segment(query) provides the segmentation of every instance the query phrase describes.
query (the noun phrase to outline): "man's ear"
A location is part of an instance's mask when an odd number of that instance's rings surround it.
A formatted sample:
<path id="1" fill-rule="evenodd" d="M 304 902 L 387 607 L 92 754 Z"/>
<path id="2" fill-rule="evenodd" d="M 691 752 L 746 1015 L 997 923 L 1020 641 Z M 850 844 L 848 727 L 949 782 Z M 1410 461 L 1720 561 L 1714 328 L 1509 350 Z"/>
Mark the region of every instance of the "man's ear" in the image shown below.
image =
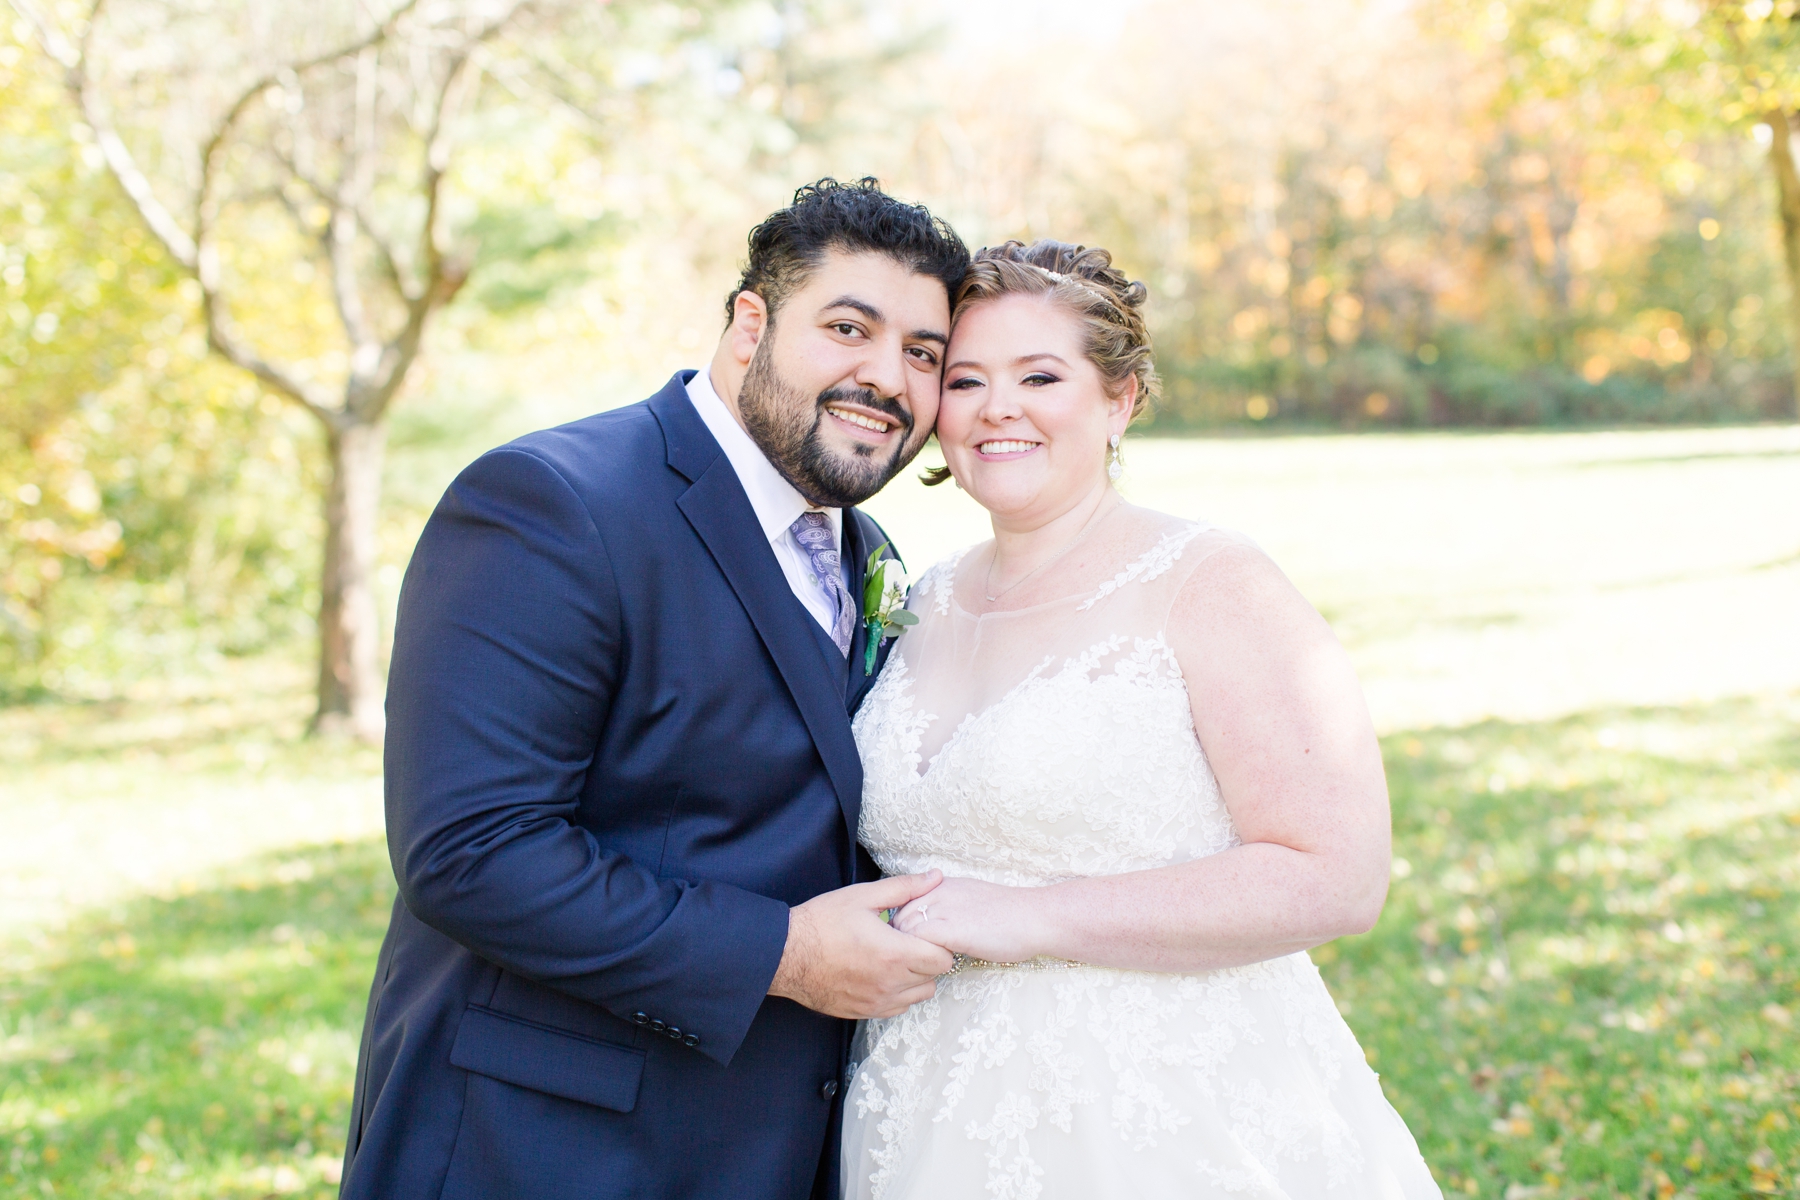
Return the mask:
<path id="1" fill-rule="evenodd" d="M 747 367 L 769 326 L 768 306 L 761 296 L 748 290 L 739 292 L 734 301 L 732 321 L 727 334 L 727 340 L 732 356 L 739 365 Z"/>

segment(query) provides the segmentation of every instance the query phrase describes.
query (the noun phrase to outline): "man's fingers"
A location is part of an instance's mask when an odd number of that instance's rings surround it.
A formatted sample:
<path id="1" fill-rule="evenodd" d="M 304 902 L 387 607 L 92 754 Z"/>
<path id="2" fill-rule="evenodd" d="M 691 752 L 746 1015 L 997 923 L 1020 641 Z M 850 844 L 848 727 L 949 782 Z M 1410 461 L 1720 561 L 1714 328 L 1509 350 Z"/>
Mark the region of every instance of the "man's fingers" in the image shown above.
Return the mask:
<path id="1" fill-rule="evenodd" d="M 891 997 L 874 1012 L 870 1014 L 875 1017 L 884 1018 L 900 1015 L 916 1004 L 932 998 L 935 994 L 935 980 L 916 987 L 908 989 Z"/>
<path id="2" fill-rule="evenodd" d="M 951 952 L 933 943 L 917 938 L 915 952 L 908 956 L 905 966 L 915 974 L 920 976 L 933 977 L 947 973 L 954 966 L 954 958 Z"/>
<path id="3" fill-rule="evenodd" d="M 943 878 L 942 872 L 934 869 L 918 874 L 893 877 L 858 886 L 864 894 L 859 898 L 873 908 L 902 908 L 913 900 L 935 889 Z"/>
<path id="4" fill-rule="evenodd" d="M 932 998 L 935 994 L 937 984 L 935 979 L 919 986 L 900 993 L 897 999 L 908 1007 Z"/>

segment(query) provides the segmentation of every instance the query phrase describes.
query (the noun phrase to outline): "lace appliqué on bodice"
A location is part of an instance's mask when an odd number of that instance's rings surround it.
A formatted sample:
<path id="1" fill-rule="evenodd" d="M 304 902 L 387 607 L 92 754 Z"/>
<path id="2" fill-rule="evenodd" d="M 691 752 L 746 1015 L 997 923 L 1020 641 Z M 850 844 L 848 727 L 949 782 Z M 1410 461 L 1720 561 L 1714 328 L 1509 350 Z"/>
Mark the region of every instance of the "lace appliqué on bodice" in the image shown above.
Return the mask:
<path id="1" fill-rule="evenodd" d="M 882 728 L 858 721 L 866 777 L 860 838 L 889 873 L 916 873 L 936 866 L 947 873 L 1018 886 L 1149 868 L 1214 852 L 1235 843 L 1235 835 L 1192 725 L 1188 694 L 1171 650 L 1160 636 L 1148 639 L 1109 638 L 1057 667 L 1049 658 L 997 702 L 966 717 L 928 764 L 921 764 L 920 742 L 936 715 L 916 709 L 903 646 L 895 652 L 865 702 L 863 713 L 877 710 Z"/>

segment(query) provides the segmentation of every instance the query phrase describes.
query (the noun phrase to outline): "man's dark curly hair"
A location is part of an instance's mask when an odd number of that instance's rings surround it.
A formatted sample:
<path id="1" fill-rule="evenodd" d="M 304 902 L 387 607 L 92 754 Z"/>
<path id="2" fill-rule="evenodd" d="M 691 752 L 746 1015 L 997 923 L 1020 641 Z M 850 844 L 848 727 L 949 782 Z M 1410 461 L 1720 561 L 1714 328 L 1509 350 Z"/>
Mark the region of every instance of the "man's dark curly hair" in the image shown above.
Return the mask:
<path id="1" fill-rule="evenodd" d="M 918 274 L 936 277 L 944 284 L 947 297 L 955 295 L 969 266 L 970 251 L 953 230 L 924 207 L 899 201 L 882 190 L 879 180 L 869 176 L 848 184 L 828 177 L 798 189 L 791 205 L 770 215 L 750 232 L 748 259 L 736 288 L 725 300 L 727 324 L 732 320 L 737 295 L 748 290 L 765 300 L 772 320 L 785 301 L 807 282 L 828 251 L 886 254 Z"/>

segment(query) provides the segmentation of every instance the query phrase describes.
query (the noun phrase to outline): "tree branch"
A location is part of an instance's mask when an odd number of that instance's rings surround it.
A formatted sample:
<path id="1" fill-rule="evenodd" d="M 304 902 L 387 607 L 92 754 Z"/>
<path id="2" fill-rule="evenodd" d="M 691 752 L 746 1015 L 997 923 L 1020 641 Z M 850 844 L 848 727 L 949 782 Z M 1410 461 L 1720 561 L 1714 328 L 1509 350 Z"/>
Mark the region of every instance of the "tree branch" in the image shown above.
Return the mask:
<path id="1" fill-rule="evenodd" d="M 394 289 L 403 303 L 411 301 L 418 292 L 418 284 L 406 279 L 392 244 L 374 225 L 367 210 L 361 205 L 353 202 L 299 166 L 293 156 L 271 151 L 292 178 L 335 212 L 340 208 L 347 208 L 357 219 L 360 234 L 368 239 L 376 251 L 384 278 Z"/>
<path id="2" fill-rule="evenodd" d="M 472 34 L 450 60 L 433 109 L 425 141 L 424 165 L 421 183 L 427 201 L 420 237 L 420 260 L 424 265 L 422 290 L 408 304 L 407 317 L 398 334 L 384 346 L 375 385 L 357 401 L 357 416 L 368 421 L 378 420 L 400 388 L 421 347 L 424 331 L 432 313 L 454 298 L 468 278 L 468 265 L 450 260 L 439 234 L 442 188 L 450 166 L 451 148 L 448 119 L 475 77 L 467 73 L 478 48 L 497 35 L 532 4 L 533 0 L 518 0 L 501 15 Z"/>
<path id="3" fill-rule="evenodd" d="M 253 352 L 238 336 L 230 322 L 221 299 L 218 255 L 209 238 L 216 209 L 212 194 L 219 156 L 227 139 L 251 103 L 282 80 L 361 53 L 389 38 L 399 22 L 420 0 L 404 0 L 365 36 L 350 44 L 270 72 L 239 94 L 204 145 L 200 160 L 200 179 L 195 201 L 194 272 L 201 288 L 209 345 L 222 356 L 299 403 L 332 428 L 340 428 L 350 415 L 349 408 L 332 405 L 294 376 Z M 347 309 L 339 283 L 338 255 L 333 251 L 334 298 L 357 353 L 370 342 L 356 332 L 362 322 L 360 296 Z"/>
<path id="4" fill-rule="evenodd" d="M 321 394 L 292 375 L 259 356 L 240 340 L 233 324 L 223 310 L 221 299 L 216 293 L 203 292 L 202 304 L 209 347 L 228 361 L 253 375 L 274 391 L 298 403 L 331 429 L 340 428 L 344 422 L 344 411 L 332 404 Z"/>
<path id="5" fill-rule="evenodd" d="M 216 158 L 226 139 L 247 108 L 255 99 L 290 75 L 298 76 L 325 65 L 355 56 L 389 38 L 402 18 L 418 5 L 421 0 L 405 0 L 379 24 L 361 39 L 324 54 L 286 65 L 263 76 L 241 93 L 229 108 L 206 143 L 201 156 L 201 182 L 196 202 L 198 242 L 203 242 L 206 226 L 210 218 L 210 190 Z"/>
<path id="6" fill-rule="evenodd" d="M 584 107 L 573 95 L 575 88 L 559 68 L 540 54 L 529 55 L 529 62 L 551 81 L 547 87 L 530 80 L 522 70 L 502 71 L 491 54 L 477 54 L 477 62 L 487 74 L 516 98 L 527 103 L 544 104 L 548 109 L 569 116 L 596 136 L 606 136 L 616 132 L 607 120 Z"/>
<path id="7" fill-rule="evenodd" d="M 33 30 L 46 53 L 64 69 L 64 82 L 94 135 L 108 169 L 136 207 L 150 231 L 178 263 L 192 272 L 196 268 L 198 257 L 196 241 L 156 195 L 151 182 L 117 132 L 108 115 L 90 89 L 83 50 L 70 41 L 35 0 L 10 0 L 11 6 Z M 97 18 L 99 7 L 97 3 L 92 15 Z"/>

